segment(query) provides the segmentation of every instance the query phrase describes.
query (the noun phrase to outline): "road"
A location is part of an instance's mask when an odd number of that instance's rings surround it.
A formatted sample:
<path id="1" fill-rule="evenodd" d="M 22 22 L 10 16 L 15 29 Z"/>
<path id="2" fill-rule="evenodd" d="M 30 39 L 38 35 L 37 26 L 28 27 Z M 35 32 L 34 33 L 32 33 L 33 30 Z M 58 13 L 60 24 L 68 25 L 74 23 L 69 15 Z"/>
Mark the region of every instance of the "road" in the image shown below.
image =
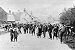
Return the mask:
<path id="1" fill-rule="evenodd" d="M 0 36 L 0 50 L 72 50 L 65 44 L 61 44 L 59 39 L 57 40 L 58 39 L 51 40 L 47 38 L 49 37 L 43 38 L 38 38 L 35 36 L 30 35 L 32 34 L 20 34 L 18 37 L 18 42 L 10 42 L 10 34 L 8 32 L 7 34 L 1 35 Z M 47 34 L 47 36 L 48 36 L 48 35 Z"/>

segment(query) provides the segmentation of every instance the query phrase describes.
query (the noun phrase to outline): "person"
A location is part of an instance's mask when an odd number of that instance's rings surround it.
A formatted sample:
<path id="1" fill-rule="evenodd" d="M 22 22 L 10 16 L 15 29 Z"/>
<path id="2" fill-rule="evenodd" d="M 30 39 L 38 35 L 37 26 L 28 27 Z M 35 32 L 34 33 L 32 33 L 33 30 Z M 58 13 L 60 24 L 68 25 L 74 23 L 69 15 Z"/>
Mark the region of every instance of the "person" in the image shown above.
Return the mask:
<path id="1" fill-rule="evenodd" d="M 19 29 L 20 34 L 22 34 L 21 30 L 21 26 L 18 26 L 18 31 Z"/>
<path id="2" fill-rule="evenodd" d="M 59 28 L 56 24 L 53 29 L 53 40 L 55 36 L 56 38 L 57 40 L 59 33 L 58 34 Z"/>
<path id="3" fill-rule="evenodd" d="M 18 33 L 16 28 L 14 28 L 14 43 L 16 39 L 16 43 L 17 41 Z"/>
<path id="4" fill-rule="evenodd" d="M 11 42 L 13 42 L 13 36 L 14 36 L 13 32 L 13 28 L 11 26 L 10 30 Z"/>
<path id="5" fill-rule="evenodd" d="M 23 28 L 24 30 L 24 34 L 26 34 L 26 26 L 25 24 Z"/>
<path id="6" fill-rule="evenodd" d="M 46 37 L 47 27 L 45 24 L 43 27 L 43 38 L 45 38 Z"/>
<path id="7" fill-rule="evenodd" d="M 29 27 L 29 33 L 32 34 L 32 24 L 30 24 Z"/>
<path id="8" fill-rule="evenodd" d="M 67 33 L 68 37 L 71 33 L 70 30 L 71 30 L 71 26 L 66 26 Z"/>
<path id="9" fill-rule="evenodd" d="M 5 31 L 7 31 L 8 27 L 8 25 L 5 26 Z"/>
<path id="10" fill-rule="evenodd" d="M 30 24 L 26 24 L 26 31 L 28 34 L 29 25 Z"/>
<path id="11" fill-rule="evenodd" d="M 60 41 L 62 45 L 63 37 L 63 36 L 66 37 L 65 35 L 66 33 L 66 28 L 63 24 L 63 27 L 60 32 Z"/>
<path id="12" fill-rule="evenodd" d="M 42 29 L 40 25 L 38 27 L 38 34 L 37 32 L 38 39 L 40 37 L 41 38 L 42 33 Z"/>
<path id="13" fill-rule="evenodd" d="M 50 23 L 48 26 L 48 27 L 49 39 L 52 39 L 52 31 L 53 27 Z"/>
<path id="14" fill-rule="evenodd" d="M 33 25 L 32 30 L 32 35 L 35 35 L 35 25 Z"/>

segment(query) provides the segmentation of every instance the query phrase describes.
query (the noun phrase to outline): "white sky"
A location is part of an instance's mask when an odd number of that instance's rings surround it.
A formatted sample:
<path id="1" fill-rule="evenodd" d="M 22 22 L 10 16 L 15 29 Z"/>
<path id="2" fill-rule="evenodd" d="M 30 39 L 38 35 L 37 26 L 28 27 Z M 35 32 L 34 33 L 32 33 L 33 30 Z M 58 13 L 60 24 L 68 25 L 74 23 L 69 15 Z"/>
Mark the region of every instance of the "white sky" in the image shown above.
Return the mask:
<path id="1" fill-rule="evenodd" d="M 58 14 L 61 12 L 61 13 L 64 8 L 69 8 L 69 7 L 72 7 L 73 3 L 75 3 L 75 1 L 74 0 L 0 0 L 0 5 L 3 9 L 8 12 L 8 11 L 10 9 L 11 10 L 13 11 L 21 10 L 22 12 L 23 8 L 26 8 L 27 10 L 29 10 L 33 12 L 34 16 L 45 16 L 45 17 L 51 14 L 54 17 L 58 16 Z M 9 8 L 9 9 L 8 8 Z"/>

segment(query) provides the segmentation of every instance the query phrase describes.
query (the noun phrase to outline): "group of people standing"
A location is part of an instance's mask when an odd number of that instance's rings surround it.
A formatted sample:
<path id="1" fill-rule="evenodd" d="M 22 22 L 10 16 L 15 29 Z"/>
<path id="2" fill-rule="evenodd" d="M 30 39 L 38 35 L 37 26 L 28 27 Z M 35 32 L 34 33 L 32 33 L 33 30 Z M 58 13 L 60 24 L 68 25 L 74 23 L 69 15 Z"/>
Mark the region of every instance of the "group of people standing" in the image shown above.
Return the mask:
<path id="1" fill-rule="evenodd" d="M 49 38 L 49 39 L 53 40 L 51 39 L 54 39 L 55 36 L 57 40 L 59 37 L 62 44 L 63 38 L 64 35 L 66 39 L 67 35 L 70 36 L 68 35 L 72 35 L 71 34 L 73 31 L 72 32 L 73 28 L 73 27 L 64 26 L 63 24 L 63 27 L 59 27 L 61 26 L 58 24 L 51 25 L 50 23 L 48 24 L 37 24 L 39 25 L 35 24 L 18 24 L 18 26 L 15 22 L 15 24 L 12 24 L 9 28 L 11 38 L 11 42 L 14 41 L 18 42 L 17 41 L 17 38 L 19 34 L 22 34 L 21 29 L 22 27 L 24 31 L 24 34 L 28 33 L 34 35 L 35 36 L 36 34 L 38 38 L 42 38 L 41 37 L 42 34 L 44 39 L 46 36 L 46 32 L 48 32 Z M 37 28 L 37 32 L 35 32 L 36 30 Z"/>

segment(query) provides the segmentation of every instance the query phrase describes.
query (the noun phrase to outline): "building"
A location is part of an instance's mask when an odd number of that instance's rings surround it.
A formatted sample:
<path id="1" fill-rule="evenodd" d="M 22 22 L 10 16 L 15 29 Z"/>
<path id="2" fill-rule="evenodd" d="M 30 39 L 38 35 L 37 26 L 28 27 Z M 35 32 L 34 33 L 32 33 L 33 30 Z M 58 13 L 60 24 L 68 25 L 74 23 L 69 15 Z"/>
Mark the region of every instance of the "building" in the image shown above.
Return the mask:
<path id="1" fill-rule="evenodd" d="M 7 19 L 7 13 L 1 6 L 0 9 L 0 24 L 2 24 L 6 23 Z"/>
<path id="2" fill-rule="evenodd" d="M 15 20 L 14 16 L 11 11 L 10 9 L 9 12 L 7 15 L 7 22 L 15 22 Z"/>

